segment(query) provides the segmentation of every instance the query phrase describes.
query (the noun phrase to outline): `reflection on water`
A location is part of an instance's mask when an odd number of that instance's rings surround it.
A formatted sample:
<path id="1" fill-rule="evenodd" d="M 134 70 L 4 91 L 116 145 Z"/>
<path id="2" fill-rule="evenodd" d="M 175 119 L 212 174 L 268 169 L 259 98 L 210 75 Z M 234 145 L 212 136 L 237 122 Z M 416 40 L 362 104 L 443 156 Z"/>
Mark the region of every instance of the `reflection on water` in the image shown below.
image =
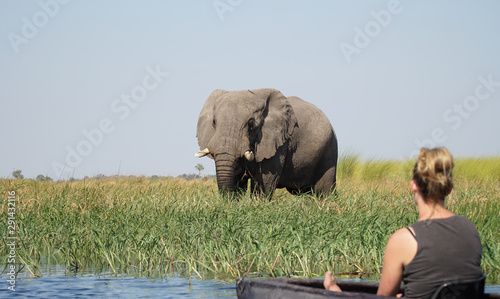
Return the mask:
<path id="1" fill-rule="evenodd" d="M 29 274 L 23 271 L 15 281 L 15 292 L 8 290 L 7 275 L 3 265 L 0 269 L 4 270 L 0 277 L 0 298 L 18 297 L 29 298 L 86 298 L 90 297 L 99 298 L 222 298 L 236 298 L 235 280 L 199 280 L 193 276 L 190 282 L 188 277 L 182 276 L 176 273 L 169 275 L 165 278 L 150 278 L 116 277 L 108 273 L 104 274 L 85 274 L 68 276 L 64 266 L 53 266 L 48 269 L 40 269 L 44 277 L 29 278 Z"/>
<path id="2" fill-rule="evenodd" d="M 199 280 L 193 276 L 190 282 L 188 277 L 182 276 L 177 273 L 170 274 L 165 278 L 115 277 L 109 273 L 101 274 L 85 273 L 77 275 L 68 276 L 64 266 L 52 266 L 48 268 L 40 269 L 44 276 L 37 278 L 29 278 L 26 272 L 21 273 L 16 280 L 15 293 L 8 289 L 7 274 L 3 266 L 0 269 L 4 270 L 0 277 L 0 298 L 12 297 L 12 295 L 20 296 L 24 298 L 86 298 L 90 297 L 99 298 L 236 298 L 235 280 L 219 280 L 215 279 Z M 488 285 L 485 292 L 500 294 L 500 285 Z"/>
<path id="3" fill-rule="evenodd" d="M 161 279 L 135 278 L 101 278 L 94 276 L 81 276 L 79 277 L 44 277 L 33 279 L 29 278 L 19 279 L 16 283 L 16 287 L 15 296 L 19 295 L 26 298 L 86 298 L 90 297 L 101 298 L 207 298 L 236 297 L 235 286 L 234 281 L 206 280 L 202 281 L 196 280 L 192 280 L 189 286 L 189 279 L 176 277 Z M 0 290 L 0 298 L 6 298 L 14 293 L 5 287 Z"/>
<path id="4" fill-rule="evenodd" d="M 485 291 L 486 293 L 495 294 L 500 294 L 500 285 L 486 285 L 485 287 Z"/>

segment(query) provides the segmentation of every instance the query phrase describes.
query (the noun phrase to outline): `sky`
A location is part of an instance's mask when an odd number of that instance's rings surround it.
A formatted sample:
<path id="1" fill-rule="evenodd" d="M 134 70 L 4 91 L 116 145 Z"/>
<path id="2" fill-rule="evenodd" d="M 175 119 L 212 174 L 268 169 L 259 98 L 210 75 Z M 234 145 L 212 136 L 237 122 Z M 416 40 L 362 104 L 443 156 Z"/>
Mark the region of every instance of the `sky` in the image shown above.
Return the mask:
<path id="1" fill-rule="evenodd" d="M 0 149 L 0 178 L 8 178 L 19 168 L 27 179 L 41 174 L 56 179 L 80 178 L 98 175 L 175 176 L 186 173 L 197 173 L 195 166 L 200 162 L 205 168 L 203 174 L 216 174 L 213 159 L 193 157 L 199 149 L 196 137 L 196 126 L 201 107 L 214 89 L 236 90 L 276 88 L 286 96 L 297 96 L 314 104 L 326 114 L 335 130 L 341 154 L 355 153 L 364 159 L 413 159 L 420 147 L 446 146 L 455 157 L 500 156 L 500 34 L 500 2 L 382 0 L 339 1 L 335 0 L 296 1 L 232 0 L 164 1 L 72 0 L 4 1 L 0 1 L 0 125 L 2 145 Z"/>

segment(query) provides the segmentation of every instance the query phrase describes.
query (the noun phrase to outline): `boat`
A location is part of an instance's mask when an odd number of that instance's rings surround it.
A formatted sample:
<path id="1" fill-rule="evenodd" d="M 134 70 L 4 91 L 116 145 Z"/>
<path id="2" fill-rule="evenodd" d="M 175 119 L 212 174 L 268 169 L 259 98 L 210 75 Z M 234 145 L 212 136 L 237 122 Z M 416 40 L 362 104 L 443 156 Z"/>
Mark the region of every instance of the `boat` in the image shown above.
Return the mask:
<path id="1" fill-rule="evenodd" d="M 324 289 L 323 284 L 323 280 L 317 279 L 281 278 L 256 278 L 240 277 L 236 279 L 236 285 L 237 297 L 240 299 L 264 299 L 268 298 L 307 299 L 344 298 L 376 299 L 387 298 L 393 298 L 395 297 L 377 296 L 378 283 L 363 282 L 357 281 L 336 281 L 338 285 L 344 292 L 335 292 Z M 500 295 L 492 294 L 484 294 L 483 299 L 500 299 Z M 404 288 L 401 287 L 400 291 L 403 292 Z"/>

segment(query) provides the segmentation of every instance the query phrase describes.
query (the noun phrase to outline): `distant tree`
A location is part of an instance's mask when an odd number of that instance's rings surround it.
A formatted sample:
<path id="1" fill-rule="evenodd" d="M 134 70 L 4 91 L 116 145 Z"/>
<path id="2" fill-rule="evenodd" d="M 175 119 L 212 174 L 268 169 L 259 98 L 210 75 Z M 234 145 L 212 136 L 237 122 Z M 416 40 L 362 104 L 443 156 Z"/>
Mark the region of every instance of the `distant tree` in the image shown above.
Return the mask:
<path id="1" fill-rule="evenodd" d="M 155 180 L 159 178 L 159 176 L 157 175 L 152 175 L 151 178 L 151 180 Z"/>
<path id="2" fill-rule="evenodd" d="M 54 180 L 48 176 L 45 176 L 40 174 L 40 176 L 39 174 L 36 178 L 36 181 L 41 181 L 41 182 L 45 181 L 47 182 L 51 182 Z"/>
<path id="3" fill-rule="evenodd" d="M 23 171 L 21 170 L 16 170 L 12 172 L 12 177 L 13 175 L 14 179 L 24 179 L 24 177 L 21 172 Z"/>
<path id="4" fill-rule="evenodd" d="M 177 178 L 181 178 L 187 180 L 191 180 L 200 178 L 200 176 L 196 174 L 181 174 L 183 175 L 178 175 Z"/>
<path id="5" fill-rule="evenodd" d="M 95 180 L 102 180 L 108 178 L 103 174 L 98 174 L 93 177 Z"/>
<path id="6" fill-rule="evenodd" d="M 200 163 L 198 163 L 195 167 L 195 168 L 198 172 L 198 175 L 201 176 L 203 169 L 204 171 L 204 166 Z"/>

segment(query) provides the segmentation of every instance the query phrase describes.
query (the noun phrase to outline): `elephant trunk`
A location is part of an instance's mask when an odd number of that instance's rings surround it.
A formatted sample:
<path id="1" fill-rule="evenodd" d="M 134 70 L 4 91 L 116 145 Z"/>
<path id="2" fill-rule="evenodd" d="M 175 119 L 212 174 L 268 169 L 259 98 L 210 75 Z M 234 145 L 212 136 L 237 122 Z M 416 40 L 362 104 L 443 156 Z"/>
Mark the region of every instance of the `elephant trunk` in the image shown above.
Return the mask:
<path id="1" fill-rule="evenodd" d="M 235 170 L 237 162 L 236 157 L 230 154 L 224 153 L 225 154 L 220 154 L 215 157 L 216 174 L 217 180 L 218 189 L 223 193 L 233 193 L 235 190 Z"/>
<path id="2" fill-rule="evenodd" d="M 219 191 L 223 193 L 235 193 L 237 188 L 237 180 L 238 176 L 241 176 L 240 162 L 242 157 L 249 161 L 254 159 L 254 155 L 250 148 L 248 137 L 246 137 L 245 132 L 241 130 L 242 126 L 237 120 L 220 120 L 217 126 L 217 132 L 208 145 L 209 152 L 213 155 L 215 161 L 217 182 Z"/>

